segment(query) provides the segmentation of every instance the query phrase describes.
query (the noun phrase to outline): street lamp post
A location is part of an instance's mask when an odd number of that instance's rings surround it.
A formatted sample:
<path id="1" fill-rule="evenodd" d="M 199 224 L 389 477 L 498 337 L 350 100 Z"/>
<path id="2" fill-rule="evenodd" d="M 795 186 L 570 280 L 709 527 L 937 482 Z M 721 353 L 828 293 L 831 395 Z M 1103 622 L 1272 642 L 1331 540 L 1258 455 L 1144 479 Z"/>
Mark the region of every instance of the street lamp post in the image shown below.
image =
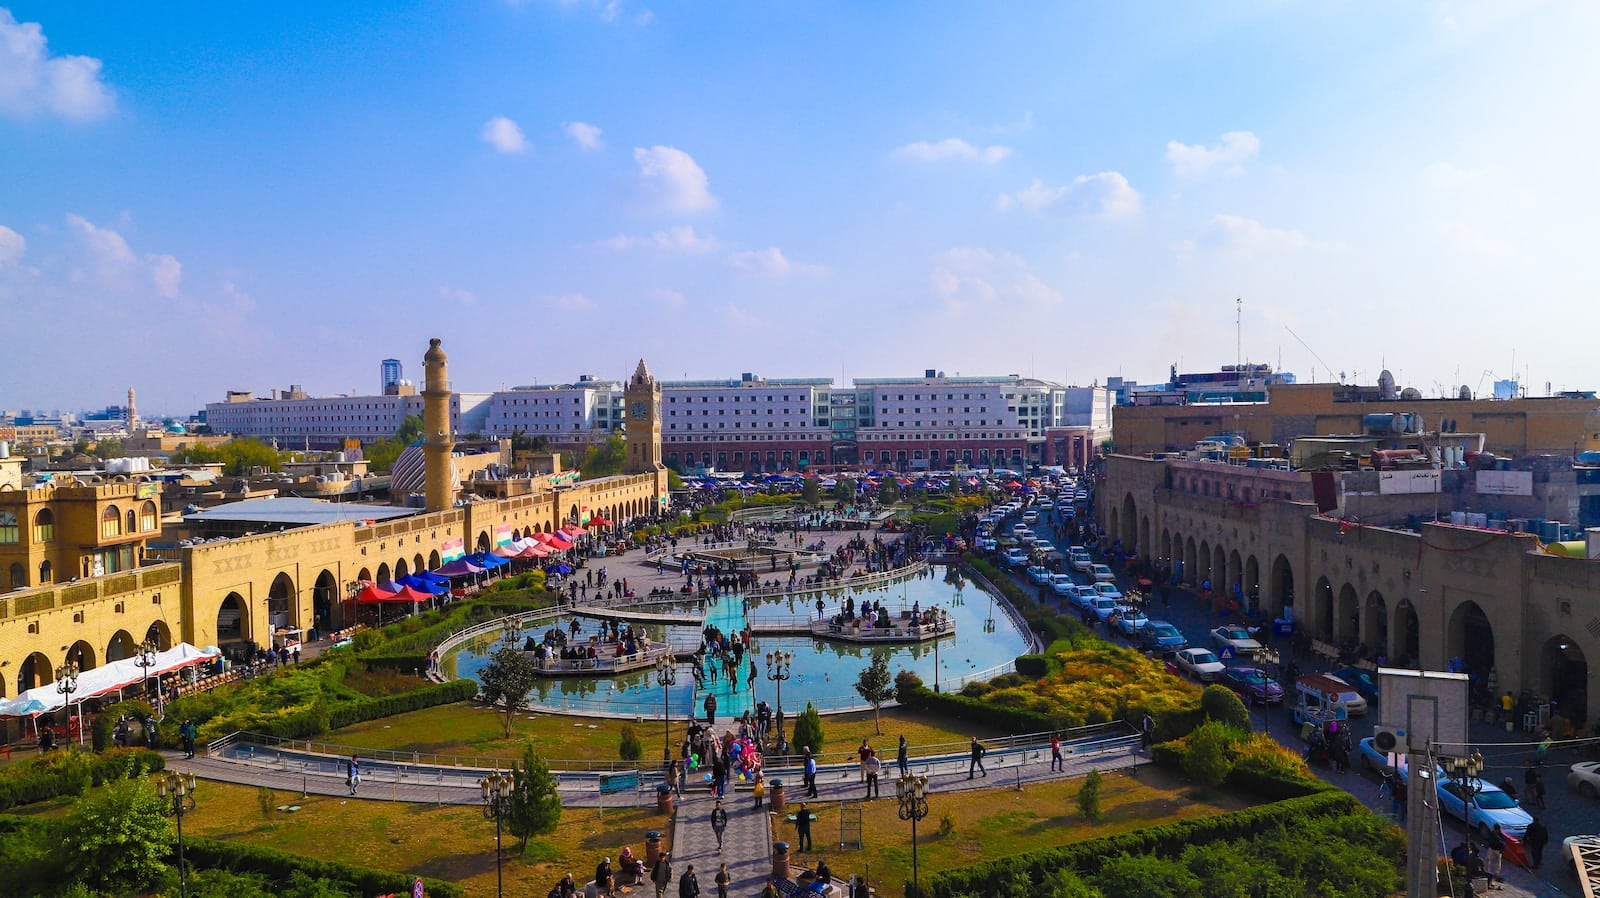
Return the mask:
<path id="1" fill-rule="evenodd" d="M 1278 675 L 1280 658 L 1279 652 L 1275 648 L 1267 647 L 1257 656 L 1266 669 L 1266 673 L 1270 679 L 1276 680 Z M 1263 684 L 1263 700 L 1264 734 L 1270 735 L 1270 716 L 1271 704 L 1268 698 L 1265 684 Z"/>
<path id="2" fill-rule="evenodd" d="M 790 678 L 793 655 L 785 651 L 767 652 L 765 658 L 767 667 L 766 678 L 776 683 L 777 744 L 780 750 L 784 744 L 783 722 L 784 718 L 781 700 L 781 690 L 782 682 Z"/>
<path id="3" fill-rule="evenodd" d="M 1484 789 L 1480 777 L 1484 769 L 1484 760 L 1481 753 L 1475 751 L 1466 757 L 1454 757 L 1447 760 L 1445 766 L 1461 791 L 1461 795 L 1464 805 L 1463 817 L 1470 841 L 1473 833 L 1472 810 L 1475 805 L 1476 795 Z"/>
<path id="4" fill-rule="evenodd" d="M 69 660 L 59 671 L 55 686 L 57 692 L 63 696 L 68 713 L 69 725 L 72 715 L 72 696 L 78 689 L 78 679 L 80 672 L 78 664 Z M 83 730 L 80 705 L 78 730 L 80 747 L 83 742 Z"/>
<path id="5" fill-rule="evenodd" d="M 182 820 L 184 815 L 196 809 L 195 793 L 197 789 L 197 778 L 193 773 L 183 774 L 173 771 L 156 775 L 156 786 L 158 795 L 162 800 L 161 814 L 176 819 L 180 888 L 180 898 L 186 898 L 186 866 L 182 828 Z M 171 801 L 170 807 L 165 801 L 170 795 Z"/>
<path id="6" fill-rule="evenodd" d="M 509 813 L 513 784 L 512 776 L 497 771 L 480 780 L 480 785 L 483 802 L 483 813 L 486 819 L 494 819 L 496 826 L 496 856 L 497 896 L 503 898 L 503 883 L 501 843 L 502 835 L 502 820 Z"/>
<path id="7" fill-rule="evenodd" d="M 155 642 L 147 638 L 140 646 L 138 654 L 135 659 L 135 664 L 140 667 L 142 672 L 141 683 L 147 685 L 151 669 L 157 662 L 156 658 L 157 650 Z"/>
<path id="8" fill-rule="evenodd" d="M 663 688 L 663 715 L 664 735 L 663 762 L 669 764 L 672 760 L 670 737 L 670 712 L 669 697 L 670 689 L 677 681 L 675 658 L 671 655 L 670 650 L 659 658 L 655 666 L 655 677 L 657 682 Z"/>
<path id="9" fill-rule="evenodd" d="M 516 618 L 508 615 L 503 622 L 503 638 L 506 644 L 514 646 L 517 639 L 520 635 L 521 624 Z"/>
<path id="10" fill-rule="evenodd" d="M 896 786 L 897 810 L 899 819 L 911 821 L 911 843 L 913 858 L 913 894 L 920 896 L 917 832 L 917 823 L 929 813 L 927 794 L 927 776 L 907 774 L 898 778 Z"/>

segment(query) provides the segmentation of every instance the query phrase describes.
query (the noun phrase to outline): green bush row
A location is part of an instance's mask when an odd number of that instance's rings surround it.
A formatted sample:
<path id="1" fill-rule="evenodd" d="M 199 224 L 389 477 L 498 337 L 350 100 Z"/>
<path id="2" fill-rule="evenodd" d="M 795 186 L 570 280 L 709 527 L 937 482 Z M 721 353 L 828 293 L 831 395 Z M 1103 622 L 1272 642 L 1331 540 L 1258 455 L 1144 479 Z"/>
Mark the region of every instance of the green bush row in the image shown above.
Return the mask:
<path id="1" fill-rule="evenodd" d="M 412 691 L 389 696 L 326 705 L 319 704 L 279 716 L 258 718 L 252 725 L 253 732 L 289 739 L 307 738 L 358 723 L 470 699 L 477 693 L 479 685 L 475 680 L 465 679 L 438 684 L 431 684 Z"/>
<path id="2" fill-rule="evenodd" d="M 92 755 L 68 749 L 47 753 L 26 761 L 13 764 L 0 771 L 0 810 L 8 809 L 66 796 L 82 795 L 88 788 L 114 780 L 142 776 L 165 768 L 165 760 L 161 754 L 145 749 L 115 749 Z"/>
<path id="3" fill-rule="evenodd" d="M 1310 819 L 1363 814 L 1367 812 L 1351 794 L 1335 789 L 1229 813 L 1148 827 L 1119 834 L 996 859 L 938 873 L 932 879 L 931 894 L 936 898 L 997 894 L 1020 877 L 1030 882 L 1045 882 L 1059 870 L 1069 870 L 1092 876 L 1108 861 L 1121 855 L 1177 856 L 1187 846 L 1246 839 L 1283 827 L 1291 827 Z"/>
<path id="4" fill-rule="evenodd" d="M 1274 801 L 1300 797 L 1326 790 L 1337 790 L 1334 786 L 1317 779 L 1283 774 L 1276 771 L 1260 769 L 1247 763 L 1234 765 L 1224 781 L 1224 785 L 1233 791 L 1241 792 L 1263 800 Z M 1189 747 L 1181 742 L 1158 742 L 1151 747 L 1151 758 L 1154 765 L 1162 768 L 1182 772 Z"/>
<path id="5" fill-rule="evenodd" d="M 1065 723 L 1047 715 L 994 704 L 958 693 L 935 692 L 923 686 L 910 689 L 900 688 L 896 695 L 900 704 L 913 710 L 937 714 L 956 719 L 982 723 L 1000 730 L 1016 733 L 1036 733 L 1065 727 Z"/>
<path id="6" fill-rule="evenodd" d="M 185 839 L 186 860 L 199 867 L 261 874 L 280 882 L 286 882 L 297 872 L 316 878 L 322 878 L 352 884 L 364 895 L 395 894 L 410 895 L 414 877 L 409 874 L 380 871 L 359 866 L 301 856 L 266 847 L 204 838 Z M 424 877 L 425 893 L 433 898 L 462 898 L 464 889 L 456 884 Z"/>
<path id="7" fill-rule="evenodd" d="M 1036 680 L 1046 676 L 1051 672 L 1048 655 L 1038 654 L 1024 654 L 1016 657 L 1015 662 L 1016 673 Z"/>

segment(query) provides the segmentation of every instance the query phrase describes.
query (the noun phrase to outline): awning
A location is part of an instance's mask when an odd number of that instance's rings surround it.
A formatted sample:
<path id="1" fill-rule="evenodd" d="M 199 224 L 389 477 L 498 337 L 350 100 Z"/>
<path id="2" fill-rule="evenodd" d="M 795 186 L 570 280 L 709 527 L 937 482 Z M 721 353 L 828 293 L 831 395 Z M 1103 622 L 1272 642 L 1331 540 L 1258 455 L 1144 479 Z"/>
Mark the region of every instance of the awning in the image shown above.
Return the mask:
<path id="1" fill-rule="evenodd" d="M 463 558 L 442 566 L 432 573 L 452 578 L 461 577 L 480 573 L 485 569 L 480 566 L 474 564 Z"/>
<path id="2" fill-rule="evenodd" d="M 393 584 L 401 587 L 396 591 L 390 591 L 374 585 L 370 585 L 359 594 L 356 600 L 358 604 L 391 603 L 406 603 L 410 604 L 428 602 L 433 598 L 432 594 L 419 591 L 408 586 Z"/>
<path id="3" fill-rule="evenodd" d="M 500 567 L 509 563 L 506 559 L 497 557 L 486 553 L 477 553 L 467 556 L 467 561 L 482 568 L 491 569 Z"/>
<path id="4" fill-rule="evenodd" d="M 137 665 L 137 657 L 118 660 L 80 673 L 77 682 L 79 687 L 72 695 L 74 703 L 138 684 L 148 677 L 157 677 L 167 673 L 215 659 L 221 653 L 214 646 L 203 649 L 182 642 L 171 649 L 156 653 L 154 665 L 147 670 Z M 57 710 L 66 705 L 66 697 L 57 691 L 54 682 L 22 692 L 15 698 L 0 703 L 0 717 L 35 716 Z"/>
<path id="5" fill-rule="evenodd" d="M 426 594 L 435 595 L 449 590 L 448 584 L 426 579 L 413 575 L 409 575 L 400 579 L 399 583 Z"/>
<path id="6" fill-rule="evenodd" d="M 595 516 L 590 519 L 587 526 L 590 528 L 600 528 L 613 526 L 614 522 L 601 516 Z"/>

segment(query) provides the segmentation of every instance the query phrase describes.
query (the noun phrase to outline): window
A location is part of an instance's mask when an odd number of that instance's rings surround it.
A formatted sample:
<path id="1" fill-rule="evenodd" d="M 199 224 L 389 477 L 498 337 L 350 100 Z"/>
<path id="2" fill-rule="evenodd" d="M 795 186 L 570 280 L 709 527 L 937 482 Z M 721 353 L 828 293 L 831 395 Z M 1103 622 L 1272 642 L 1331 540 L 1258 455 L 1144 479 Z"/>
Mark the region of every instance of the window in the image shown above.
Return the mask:
<path id="1" fill-rule="evenodd" d="M 0 510 L 0 543 L 16 543 L 20 541 L 20 529 L 14 512 L 7 510 Z"/>
<path id="2" fill-rule="evenodd" d="M 153 502 L 146 502 L 140 509 L 139 531 L 153 531 L 158 529 L 158 518 L 156 506 Z"/>
<path id="3" fill-rule="evenodd" d="M 53 513 L 49 508 L 39 510 L 34 519 L 33 541 L 38 542 L 46 542 L 54 539 L 54 524 Z"/>

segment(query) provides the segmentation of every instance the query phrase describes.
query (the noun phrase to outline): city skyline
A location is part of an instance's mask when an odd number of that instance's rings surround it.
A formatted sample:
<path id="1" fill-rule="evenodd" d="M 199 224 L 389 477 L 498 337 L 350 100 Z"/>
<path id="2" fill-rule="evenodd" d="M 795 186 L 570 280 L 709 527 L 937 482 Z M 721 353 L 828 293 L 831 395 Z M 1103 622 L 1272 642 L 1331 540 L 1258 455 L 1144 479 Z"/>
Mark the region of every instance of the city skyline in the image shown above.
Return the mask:
<path id="1" fill-rule="evenodd" d="M 0 296 L 12 362 L 0 383 L 0 405 L 89 410 L 118 402 L 131 383 L 146 415 L 186 415 L 232 390 L 303 384 L 312 395 L 375 392 L 378 359 L 399 357 L 412 375 L 430 336 L 443 337 L 462 388 L 485 390 L 587 373 L 620 380 L 641 355 L 665 378 L 914 376 L 926 368 L 1086 384 L 1117 374 L 1145 382 L 1240 361 L 1267 362 L 1305 380 L 1374 382 L 1382 367 L 1430 397 L 1515 376 L 1532 394 L 1597 385 L 1584 360 L 1600 266 L 1581 235 L 1600 183 L 1585 155 L 1598 128 L 1578 111 L 1600 102 L 1600 66 L 1586 50 L 1600 12 L 1583 4 L 1435 4 L 1355 10 L 1237 2 L 1144 17 L 1140 10 L 1034 4 L 1015 7 L 785 4 L 720 9 L 624 0 L 491 1 L 439 8 L 410 3 L 280 6 L 264 11 L 15 3 L 0 7 Z"/>

